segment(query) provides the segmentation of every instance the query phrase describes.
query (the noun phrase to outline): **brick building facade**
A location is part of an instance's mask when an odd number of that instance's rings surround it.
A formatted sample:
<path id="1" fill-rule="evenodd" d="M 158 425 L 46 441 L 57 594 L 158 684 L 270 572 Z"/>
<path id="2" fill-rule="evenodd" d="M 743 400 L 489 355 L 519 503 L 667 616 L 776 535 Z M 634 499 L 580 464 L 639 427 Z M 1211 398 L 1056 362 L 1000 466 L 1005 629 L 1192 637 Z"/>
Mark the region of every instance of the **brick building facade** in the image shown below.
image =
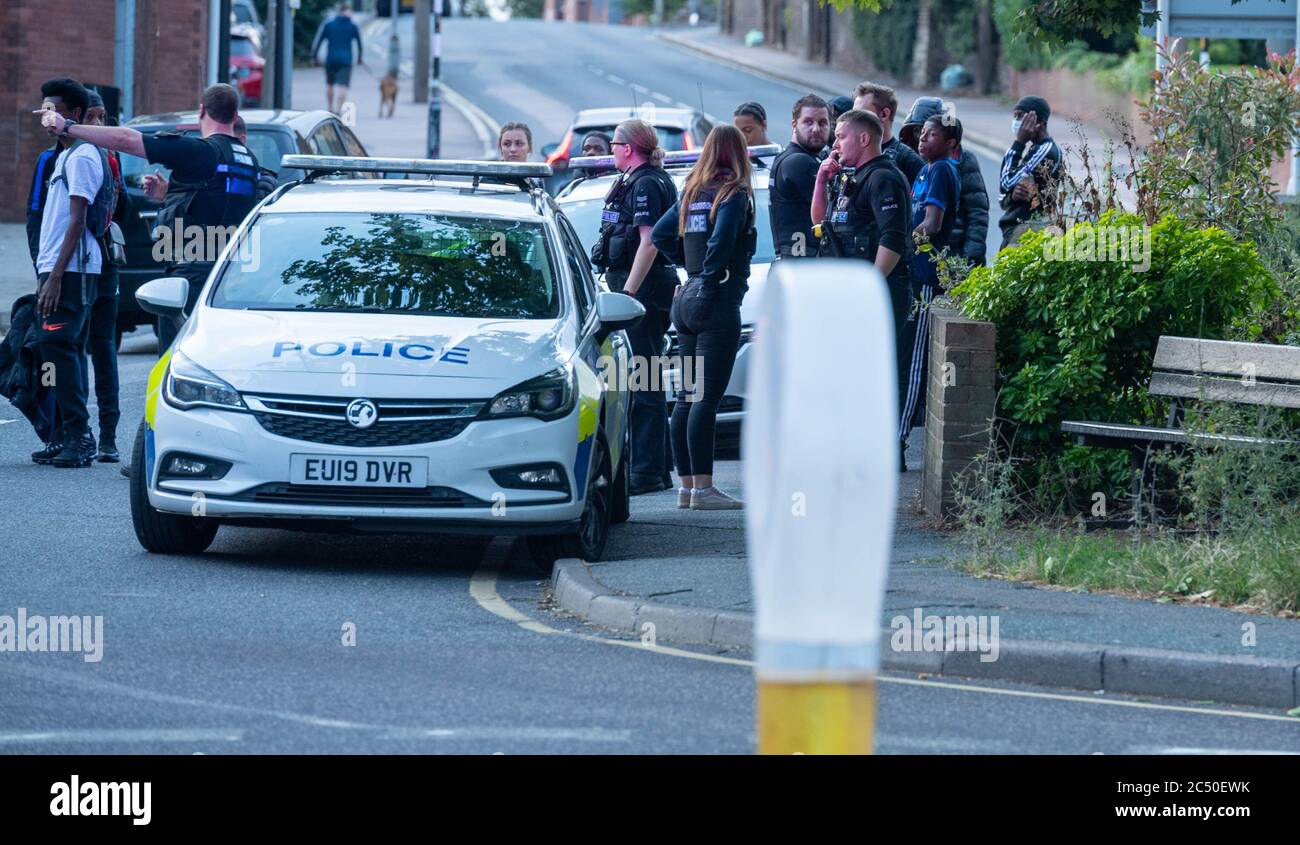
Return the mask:
<path id="1" fill-rule="evenodd" d="M 51 143 L 30 112 L 40 106 L 40 83 L 53 77 L 70 76 L 83 82 L 121 86 L 114 73 L 116 14 L 113 0 L 7 0 L 0 9 L 0 77 L 8 82 L 0 88 L 0 222 L 22 221 L 29 180 L 39 152 Z M 143 114 L 195 107 L 208 77 L 209 0 L 135 0 L 134 113 Z"/>

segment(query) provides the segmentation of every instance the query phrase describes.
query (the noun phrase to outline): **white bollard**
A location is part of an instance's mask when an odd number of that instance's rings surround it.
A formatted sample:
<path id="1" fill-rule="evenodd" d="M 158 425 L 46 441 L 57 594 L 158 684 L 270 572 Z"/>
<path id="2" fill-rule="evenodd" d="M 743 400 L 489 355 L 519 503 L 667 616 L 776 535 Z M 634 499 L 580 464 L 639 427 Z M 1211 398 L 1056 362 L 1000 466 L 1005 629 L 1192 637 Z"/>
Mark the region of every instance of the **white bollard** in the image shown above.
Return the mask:
<path id="1" fill-rule="evenodd" d="M 776 261 L 766 283 L 754 338 L 743 439 L 747 543 L 756 610 L 754 635 L 757 685 L 757 730 L 759 753 L 871 753 L 874 728 L 875 678 L 879 667 L 882 606 L 894 528 L 899 466 L 895 333 L 885 279 L 866 261 L 807 259 Z"/>

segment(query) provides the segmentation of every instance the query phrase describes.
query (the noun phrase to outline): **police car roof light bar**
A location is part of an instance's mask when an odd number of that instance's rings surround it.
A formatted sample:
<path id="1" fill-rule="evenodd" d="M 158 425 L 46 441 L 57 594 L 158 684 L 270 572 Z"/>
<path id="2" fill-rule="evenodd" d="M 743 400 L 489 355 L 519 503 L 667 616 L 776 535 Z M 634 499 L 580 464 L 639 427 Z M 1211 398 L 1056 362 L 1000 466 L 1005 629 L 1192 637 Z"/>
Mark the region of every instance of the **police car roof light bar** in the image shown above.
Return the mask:
<path id="1" fill-rule="evenodd" d="M 476 184 L 482 181 L 516 184 L 525 189 L 529 187 L 526 180 L 530 178 L 542 178 L 552 175 L 552 168 L 546 163 L 523 163 L 458 160 L 303 155 L 294 153 L 281 158 L 281 168 L 297 168 L 307 171 L 308 182 L 320 174 L 345 172 L 386 174 L 391 173 L 439 175 L 453 175 L 473 177 Z"/>
<path id="2" fill-rule="evenodd" d="M 615 165 L 613 155 L 576 157 L 570 160 L 569 165 L 570 169 L 590 170 L 613 169 Z M 666 153 L 663 161 L 664 167 L 697 162 L 700 156 L 702 149 L 673 151 Z M 750 159 L 780 154 L 782 148 L 777 144 L 767 144 L 747 147 Z"/>

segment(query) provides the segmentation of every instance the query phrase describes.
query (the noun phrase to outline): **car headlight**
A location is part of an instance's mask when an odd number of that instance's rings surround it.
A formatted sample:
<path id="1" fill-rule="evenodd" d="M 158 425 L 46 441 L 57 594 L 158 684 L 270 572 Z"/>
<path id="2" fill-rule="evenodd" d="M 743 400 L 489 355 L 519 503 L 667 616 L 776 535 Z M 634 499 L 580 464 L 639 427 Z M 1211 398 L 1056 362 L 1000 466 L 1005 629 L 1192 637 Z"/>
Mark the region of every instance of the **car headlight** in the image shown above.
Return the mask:
<path id="1" fill-rule="evenodd" d="M 178 351 L 173 353 L 163 385 L 164 399 L 172 406 L 182 410 L 186 410 L 196 407 L 212 407 L 227 410 L 248 410 L 238 391 L 225 381 L 198 365 Z"/>
<path id="2" fill-rule="evenodd" d="M 496 396 L 483 412 L 485 417 L 492 418 L 531 416 L 543 419 L 556 419 L 571 413 L 576 400 L 576 374 L 570 367 L 555 370 L 521 384 Z"/>

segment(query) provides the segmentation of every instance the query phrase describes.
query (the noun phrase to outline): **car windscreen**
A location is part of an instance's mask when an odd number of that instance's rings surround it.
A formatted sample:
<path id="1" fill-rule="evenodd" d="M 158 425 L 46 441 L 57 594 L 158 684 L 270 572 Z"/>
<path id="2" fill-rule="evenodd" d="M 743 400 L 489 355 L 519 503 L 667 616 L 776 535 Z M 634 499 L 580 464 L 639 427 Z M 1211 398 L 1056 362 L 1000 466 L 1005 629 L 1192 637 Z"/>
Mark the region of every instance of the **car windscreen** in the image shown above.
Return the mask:
<path id="1" fill-rule="evenodd" d="M 659 145 L 666 151 L 679 151 L 685 149 L 684 130 L 676 127 L 655 127 L 659 140 Z M 617 125 L 588 126 L 573 129 L 574 150 L 580 150 L 581 142 L 587 135 L 593 132 L 601 132 L 612 138 Z"/>
<path id="2" fill-rule="evenodd" d="M 364 212 L 262 213 L 251 225 L 221 274 L 210 304 L 218 308 L 264 310 L 374 312 L 512 319 L 554 318 L 560 313 L 560 301 L 542 223 L 428 214 Z"/>
<path id="3" fill-rule="evenodd" d="M 232 37 L 229 42 L 230 46 L 230 55 L 244 57 L 256 57 L 257 53 L 250 39 L 242 37 Z"/>
<path id="4" fill-rule="evenodd" d="M 255 128 L 247 131 L 247 145 L 257 159 L 259 165 L 273 172 L 278 172 L 282 155 L 291 150 L 281 148 L 281 144 L 288 145 L 291 139 L 281 131 L 261 130 Z M 170 169 L 158 164 L 151 164 L 143 158 L 123 153 L 120 157 L 123 180 L 128 187 L 143 188 L 143 179 L 146 174 L 158 172 L 165 178 L 170 178 Z M 191 137 L 198 137 L 198 130 L 189 130 L 184 135 Z"/>
<path id="5" fill-rule="evenodd" d="M 604 201 L 603 197 L 594 197 L 590 199 L 566 201 L 561 200 L 561 208 L 572 224 L 585 248 L 589 251 L 598 238 L 601 226 L 601 217 Z M 751 260 L 751 264 L 764 264 L 772 262 L 774 258 L 774 249 L 768 209 L 769 196 L 767 189 L 757 189 L 755 193 L 757 244 L 755 253 Z"/>

